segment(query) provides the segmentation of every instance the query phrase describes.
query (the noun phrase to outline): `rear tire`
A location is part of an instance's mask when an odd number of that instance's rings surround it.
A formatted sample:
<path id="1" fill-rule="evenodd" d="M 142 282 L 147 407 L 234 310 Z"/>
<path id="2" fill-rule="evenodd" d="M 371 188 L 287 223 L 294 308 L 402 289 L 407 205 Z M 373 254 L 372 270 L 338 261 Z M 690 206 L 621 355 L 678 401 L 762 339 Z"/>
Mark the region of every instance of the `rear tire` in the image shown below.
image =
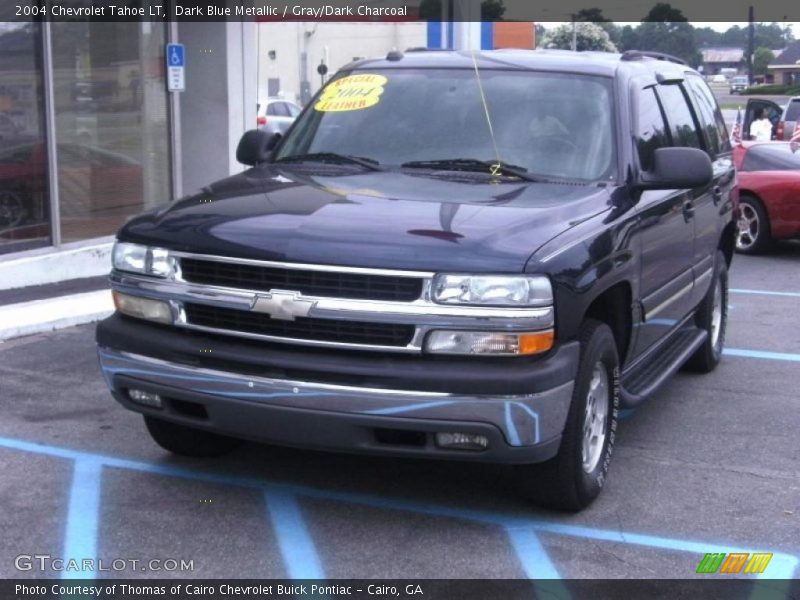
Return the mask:
<path id="1" fill-rule="evenodd" d="M 229 452 L 241 445 L 241 441 L 233 438 L 193 428 L 150 416 L 144 416 L 144 420 L 149 433 L 155 442 L 164 449 L 177 455 L 195 457 L 211 457 L 220 456 Z"/>
<path id="2" fill-rule="evenodd" d="M 737 225 L 736 240 L 735 247 L 737 252 L 744 254 L 759 254 L 768 251 L 773 245 L 769 217 L 761 201 L 753 196 L 749 195 L 741 195 L 739 208 L 740 216 Z"/>
<path id="3" fill-rule="evenodd" d="M 707 339 L 688 360 L 684 366 L 689 370 L 702 373 L 708 373 L 714 370 L 721 360 L 725 340 L 727 321 L 728 287 L 728 276 L 726 259 L 722 251 L 717 251 L 715 258 L 714 276 L 708 292 L 696 310 L 695 317 L 696 325 L 708 333 Z"/>
<path id="4" fill-rule="evenodd" d="M 587 507 L 596 499 L 604 486 L 614 445 L 619 406 L 619 361 L 614 336 L 607 324 L 594 320 L 585 320 L 580 329 L 581 356 L 569 411 L 558 454 L 545 463 L 517 466 L 517 474 L 523 493 L 539 505 L 562 511 L 575 512 Z"/>

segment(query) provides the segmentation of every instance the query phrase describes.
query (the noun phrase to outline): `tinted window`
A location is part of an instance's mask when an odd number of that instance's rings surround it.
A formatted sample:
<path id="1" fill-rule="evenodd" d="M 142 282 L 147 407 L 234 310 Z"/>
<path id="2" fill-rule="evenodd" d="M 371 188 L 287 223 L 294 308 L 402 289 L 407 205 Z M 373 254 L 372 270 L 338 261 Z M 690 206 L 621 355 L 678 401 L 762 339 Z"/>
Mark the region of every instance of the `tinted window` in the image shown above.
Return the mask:
<path id="1" fill-rule="evenodd" d="M 717 103 L 711 91 L 706 84 L 700 77 L 689 75 L 686 80 L 693 93 L 694 103 L 706 134 L 710 150 L 714 155 L 730 151 L 730 143 L 727 128 Z"/>
<path id="2" fill-rule="evenodd" d="M 658 101 L 652 88 L 642 90 L 638 100 L 638 116 L 636 134 L 636 140 L 641 167 L 648 172 L 653 166 L 653 153 L 657 148 L 669 146 L 669 142 L 666 132 L 666 128 Z"/>
<path id="3" fill-rule="evenodd" d="M 770 143 L 768 144 L 754 146 L 747 151 L 742 167 L 742 171 L 769 171 L 800 170 L 800 152 L 792 152 L 790 143 Z"/>
<path id="4" fill-rule="evenodd" d="M 688 105 L 681 86 L 676 84 L 658 86 L 658 93 L 665 111 L 672 139 L 672 146 L 701 148 L 700 141 L 694 120 Z"/>
<path id="5" fill-rule="evenodd" d="M 289 116 L 288 111 L 287 111 L 283 102 L 273 102 L 267 106 L 267 115 L 272 116 Z"/>
<path id="6" fill-rule="evenodd" d="M 795 121 L 799 120 L 800 114 L 800 100 L 792 100 L 787 108 L 785 120 L 790 121 Z"/>
<path id="7" fill-rule="evenodd" d="M 285 103 L 291 117 L 295 117 L 301 112 L 299 107 L 293 104 L 289 103 Z"/>
<path id="8" fill-rule="evenodd" d="M 466 159 L 492 161 L 499 157 L 502 162 L 526 169 L 530 174 L 548 178 L 591 181 L 616 179 L 614 98 L 611 78 L 484 68 L 480 73 L 480 88 L 474 69 L 429 69 L 393 68 L 383 71 L 357 72 L 340 85 L 337 77 L 300 117 L 278 152 L 277 160 L 308 153 L 333 152 L 372 159 L 382 164 L 420 169 L 419 161 Z M 490 129 L 482 98 L 486 100 L 491 125 Z"/>

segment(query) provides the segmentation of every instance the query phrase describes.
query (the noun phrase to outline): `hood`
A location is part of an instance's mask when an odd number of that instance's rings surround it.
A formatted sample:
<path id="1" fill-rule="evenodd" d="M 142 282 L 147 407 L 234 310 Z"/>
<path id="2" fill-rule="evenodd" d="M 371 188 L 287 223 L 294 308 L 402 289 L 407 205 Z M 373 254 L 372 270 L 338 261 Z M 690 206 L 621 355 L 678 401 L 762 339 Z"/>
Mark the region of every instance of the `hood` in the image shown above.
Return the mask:
<path id="1" fill-rule="evenodd" d="M 578 223 L 610 208 L 608 188 L 556 183 L 535 183 L 505 178 L 491 184 L 483 174 L 455 173 L 374 172 L 322 165 L 282 167 L 267 165 L 218 181 L 197 194 L 131 220 L 119 233 L 119 239 L 182 251 L 267 260 L 415 270 L 483 272 L 522 272 L 528 258 L 542 245 Z"/>

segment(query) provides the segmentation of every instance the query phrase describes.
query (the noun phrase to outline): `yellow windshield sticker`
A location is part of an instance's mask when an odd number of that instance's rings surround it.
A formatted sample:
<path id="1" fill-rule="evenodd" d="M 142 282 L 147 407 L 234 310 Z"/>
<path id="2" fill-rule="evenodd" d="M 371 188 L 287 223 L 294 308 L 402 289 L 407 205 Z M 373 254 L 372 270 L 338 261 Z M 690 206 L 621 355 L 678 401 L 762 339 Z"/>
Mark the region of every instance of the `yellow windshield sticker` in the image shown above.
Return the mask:
<path id="1" fill-rule="evenodd" d="M 360 74 L 343 77 L 333 82 L 327 86 L 319 100 L 314 106 L 315 110 L 323 112 L 339 112 L 366 109 L 377 104 L 388 80 L 385 76 L 374 74 Z"/>

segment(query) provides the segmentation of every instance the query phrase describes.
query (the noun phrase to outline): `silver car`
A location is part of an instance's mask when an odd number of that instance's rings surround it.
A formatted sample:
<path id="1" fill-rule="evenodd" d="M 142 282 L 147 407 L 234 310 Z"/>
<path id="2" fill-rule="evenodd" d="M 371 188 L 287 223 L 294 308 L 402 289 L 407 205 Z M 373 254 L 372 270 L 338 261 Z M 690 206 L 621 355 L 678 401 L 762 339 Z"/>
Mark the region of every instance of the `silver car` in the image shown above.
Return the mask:
<path id="1" fill-rule="evenodd" d="M 280 98 L 267 98 L 266 101 L 258 103 L 257 124 L 259 129 L 267 129 L 272 132 L 278 132 L 284 135 L 301 110 L 302 109 L 293 102 Z"/>
<path id="2" fill-rule="evenodd" d="M 789 99 L 785 107 L 782 116 L 778 125 L 776 138 L 779 140 L 789 141 L 796 130 L 798 120 L 800 122 L 800 96 Z"/>

